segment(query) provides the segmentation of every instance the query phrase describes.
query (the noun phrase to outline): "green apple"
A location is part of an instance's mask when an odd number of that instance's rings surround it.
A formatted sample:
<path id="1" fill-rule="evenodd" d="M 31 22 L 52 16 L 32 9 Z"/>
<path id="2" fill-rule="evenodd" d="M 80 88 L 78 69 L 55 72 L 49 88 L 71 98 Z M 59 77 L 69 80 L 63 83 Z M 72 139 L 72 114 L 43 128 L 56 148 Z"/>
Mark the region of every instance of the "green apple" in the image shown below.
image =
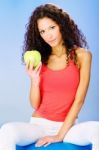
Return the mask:
<path id="1" fill-rule="evenodd" d="M 27 65 L 32 64 L 33 64 L 34 69 L 36 67 L 37 67 L 41 60 L 41 56 L 40 52 L 39 52 L 36 50 L 32 50 L 30 51 L 26 51 L 24 55 L 24 60 L 25 64 L 29 64 Z"/>

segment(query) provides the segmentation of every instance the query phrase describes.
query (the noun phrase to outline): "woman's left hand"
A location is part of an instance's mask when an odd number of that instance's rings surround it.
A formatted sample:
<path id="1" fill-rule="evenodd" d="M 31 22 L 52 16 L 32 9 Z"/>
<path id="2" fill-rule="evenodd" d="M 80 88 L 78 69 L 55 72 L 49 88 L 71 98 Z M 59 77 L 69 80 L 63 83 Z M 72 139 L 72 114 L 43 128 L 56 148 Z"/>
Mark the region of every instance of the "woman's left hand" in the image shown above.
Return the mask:
<path id="1" fill-rule="evenodd" d="M 44 146 L 45 147 L 52 143 L 59 142 L 61 142 L 63 140 L 57 135 L 53 136 L 46 136 L 40 139 L 36 142 L 35 146 L 38 147 Z"/>

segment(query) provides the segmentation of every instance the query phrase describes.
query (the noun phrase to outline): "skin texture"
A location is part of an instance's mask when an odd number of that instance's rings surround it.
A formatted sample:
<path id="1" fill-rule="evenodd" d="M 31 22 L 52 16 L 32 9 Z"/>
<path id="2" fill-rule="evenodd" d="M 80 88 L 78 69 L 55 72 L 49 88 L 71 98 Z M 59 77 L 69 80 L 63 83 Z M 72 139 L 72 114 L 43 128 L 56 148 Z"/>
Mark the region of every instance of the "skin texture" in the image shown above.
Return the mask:
<path id="1" fill-rule="evenodd" d="M 90 51 L 83 48 L 77 47 L 75 51 L 77 56 L 77 66 L 79 67 L 80 71 L 80 81 L 76 94 L 74 102 L 62 126 L 57 135 L 53 136 L 47 136 L 37 141 L 36 145 L 34 145 L 38 147 L 42 146 L 46 146 L 50 144 L 51 143 L 62 141 L 64 137 L 69 130 L 73 125 L 83 105 L 88 88 L 90 77 L 91 65 L 92 55 Z M 66 51 L 67 51 L 66 47 L 63 46 L 63 41 L 62 37 L 58 24 L 51 19 L 46 17 L 43 18 L 38 20 L 38 28 L 40 35 L 46 43 L 50 45 L 52 49 L 52 52 L 48 60 L 48 64 L 47 65 L 50 69 L 55 70 L 60 70 L 66 67 L 66 56 L 67 58 Z M 35 109 L 36 107 L 37 109 L 41 102 L 40 99 L 40 94 L 39 87 L 40 79 L 39 75 L 42 64 L 40 64 L 36 70 L 33 69 L 33 65 L 28 68 L 26 67 L 27 72 L 31 79 L 31 82 L 30 97 L 31 104 Z M 33 116 L 40 117 L 35 113 L 34 112 Z"/>

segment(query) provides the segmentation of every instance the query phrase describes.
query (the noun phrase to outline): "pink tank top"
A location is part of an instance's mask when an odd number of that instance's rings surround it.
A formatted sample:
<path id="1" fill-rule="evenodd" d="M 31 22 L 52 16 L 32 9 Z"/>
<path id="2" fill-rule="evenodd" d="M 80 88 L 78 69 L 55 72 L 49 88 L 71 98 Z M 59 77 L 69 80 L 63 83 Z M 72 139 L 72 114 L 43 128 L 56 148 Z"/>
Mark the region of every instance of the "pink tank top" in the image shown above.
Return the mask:
<path id="1" fill-rule="evenodd" d="M 64 121 L 64 120 L 70 109 L 75 99 L 75 96 L 79 82 L 80 74 L 78 67 L 75 65 L 73 61 L 70 61 L 69 63 L 64 69 L 55 71 L 53 70 L 52 70 L 45 65 L 42 66 L 41 73 L 41 82 L 40 86 L 41 96 L 41 102 L 40 106 L 36 111 L 39 115 L 47 119 L 55 121 Z"/>

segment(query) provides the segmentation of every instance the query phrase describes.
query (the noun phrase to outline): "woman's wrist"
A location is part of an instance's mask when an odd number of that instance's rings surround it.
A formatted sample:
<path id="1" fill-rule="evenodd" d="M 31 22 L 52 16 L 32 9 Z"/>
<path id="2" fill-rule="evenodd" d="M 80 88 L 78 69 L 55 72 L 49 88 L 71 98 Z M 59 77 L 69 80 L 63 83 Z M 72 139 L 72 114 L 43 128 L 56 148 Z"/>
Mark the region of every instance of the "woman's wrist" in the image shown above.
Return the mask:
<path id="1" fill-rule="evenodd" d="M 58 133 L 57 135 L 60 141 L 64 141 L 63 140 L 65 136 L 64 134 Z"/>
<path id="2" fill-rule="evenodd" d="M 35 78 L 31 78 L 31 84 L 33 85 L 37 85 L 38 87 L 40 83 L 40 79 L 38 78 L 33 79 Z"/>
<path id="3" fill-rule="evenodd" d="M 39 87 L 39 82 L 33 81 L 31 81 L 31 86 L 34 87 Z"/>

